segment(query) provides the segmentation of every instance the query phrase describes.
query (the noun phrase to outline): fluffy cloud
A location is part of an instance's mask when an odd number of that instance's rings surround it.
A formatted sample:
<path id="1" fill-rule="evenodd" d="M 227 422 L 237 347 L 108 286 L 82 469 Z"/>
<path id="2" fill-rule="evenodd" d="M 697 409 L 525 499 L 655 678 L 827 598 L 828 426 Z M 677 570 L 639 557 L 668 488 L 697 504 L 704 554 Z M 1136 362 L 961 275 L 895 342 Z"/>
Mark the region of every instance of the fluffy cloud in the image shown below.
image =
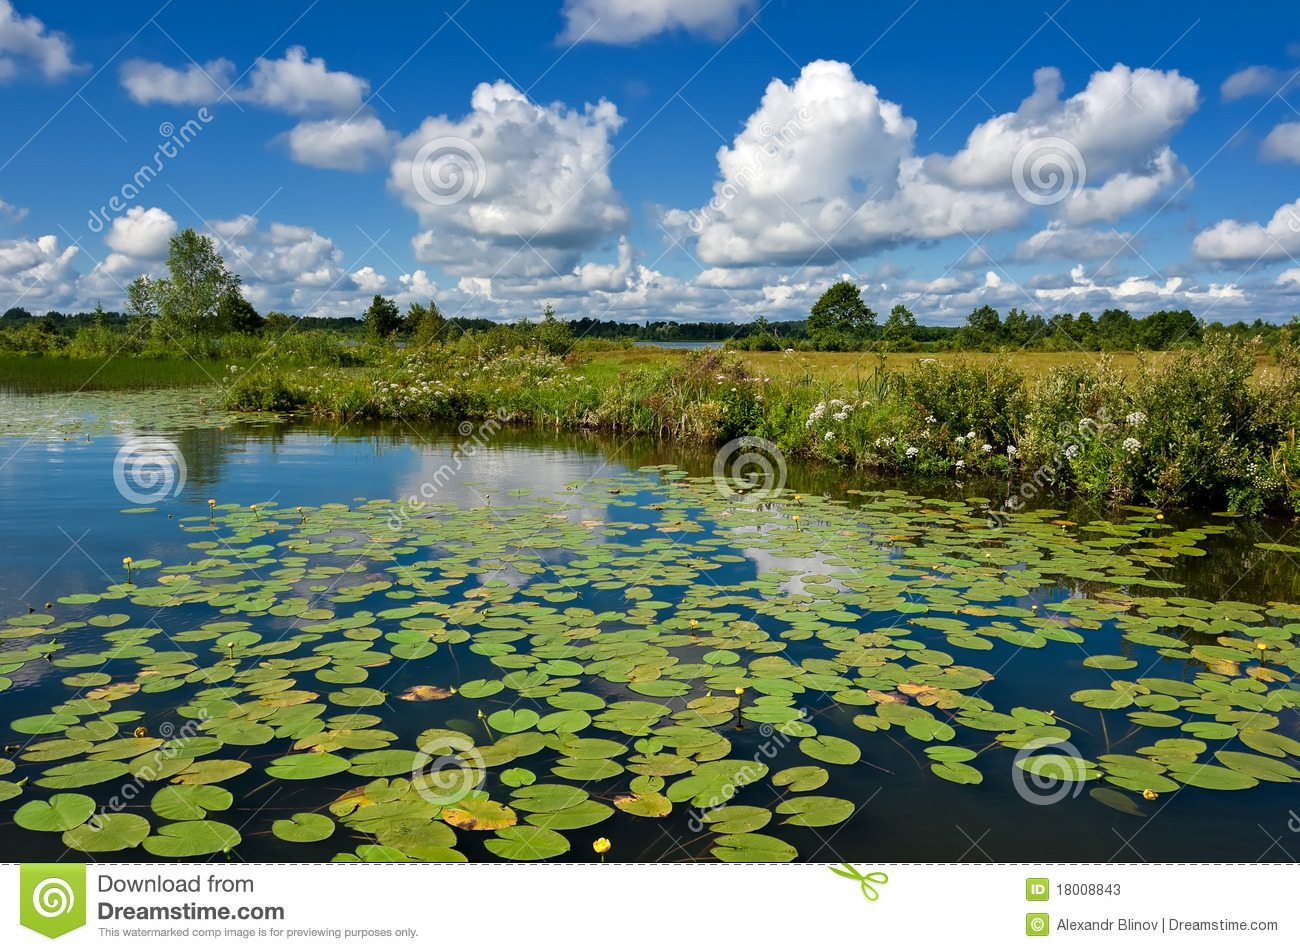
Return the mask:
<path id="1" fill-rule="evenodd" d="M 1040 175 L 1059 175 L 1062 214 L 1069 222 L 1111 221 L 1146 203 L 1183 173 L 1167 142 L 1198 107 L 1198 86 L 1175 71 L 1135 70 L 1119 64 L 1108 71 L 1094 72 L 1084 90 L 1064 101 L 1059 98 L 1064 86 L 1058 70 L 1048 67 L 1034 72 L 1034 91 L 1015 112 L 996 116 L 973 129 L 964 148 L 951 158 L 932 156 L 925 159 L 926 170 L 939 180 L 958 187 L 995 188 L 1009 184 L 1043 194 L 1032 187 L 1033 161 L 1043 159 Z M 1028 161 L 1013 182 L 1018 154 Z M 1050 186 L 1044 191 L 1053 196 L 1059 192 Z"/>
<path id="2" fill-rule="evenodd" d="M 1300 71 L 1281 70 L 1263 66 L 1252 66 L 1235 73 L 1222 83 L 1220 92 L 1224 101 L 1233 101 L 1250 95 L 1265 94 L 1271 95 L 1282 92 L 1283 88 L 1300 76 Z"/>
<path id="3" fill-rule="evenodd" d="M 213 104 L 221 100 L 250 104 L 300 118 L 300 123 L 280 137 L 294 161 L 317 167 L 357 172 L 388 159 L 397 138 L 364 104 L 370 88 L 368 80 L 343 71 L 330 71 L 323 58 L 309 58 L 304 47 L 290 47 L 281 59 L 259 58 L 249 72 L 248 81 L 232 87 L 235 65 L 223 58 L 202 65 L 191 64 L 181 69 L 139 59 L 126 62 L 120 72 L 120 80 L 134 101 L 146 105 L 157 102 L 176 104 Z"/>
<path id="4" fill-rule="evenodd" d="M 389 155 L 398 135 L 385 128 L 382 122 L 374 116 L 363 115 L 349 120 L 330 119 L 302 122 L 286 134 L 290 155 L 295 161 L 317 167 L 349 171 L 360 171 Z"/>
<path id="5" fill-rule="evenodd" d="M 121 83 L 132 100 L 142 105 L 160 102 L 176 105 L 191 104 L 211 104 L 217 102 L 230 86 L 235 67 L 231 61 L 222 58 L 200 65 L 192 63 L 182 69 L 174 69 L 163 64 L 139 59 L 132 59 L 123 64 L 119 73 Z"/>
<path id="6" fill-rule="evenodd" d="M 212 104 L 224 97 L 293 115 L 348 115 L 361 108 L 369 87 L 369 81 L 346 72 L 329 70 L 323 58 L 309 59 L 303 47 L 291 47 L 282 59 L 259 58 L 249 72 L 248 81 L 235 89 L 231 85 L 236 66 L 223 57 L 200 65 L 193 63 L 179 69 L 143 59 L 134 59 L 122 64 L 119 75 L 120 81 L 132 99 L 143 105 L 159 102 L 174 104 Z"/>
<path id="7" fill-rule="evenodd" d="M 331 114 L 351 113 L 360 108 L 369 90 L 369 81 L 345 72 L 328 70 L 323 58 L 308 59 L 304 47 L 292 47 L 281 60 L 258 59 L 252 71 L 248 85 L 241 93 L 241 98 L 264 107 L 292 114 L 326 113 Z"/>
<path id="8" fill-rule="evenodd" d="M 613 44 L 631 44 L 660 33 L 678 29 L 716 39 L 725 38 L 737 29 L 742 12 L 748 13 L 758 7 L 756 0 L 566 0 L 563 13 L 567 25 L 561 39 L 573 42 L 580 40 Z"/>
<path id="9" fill-rule="evenodd" d="M 1034 190 L 1012 179 L 1017 155 L 1056 149 L 1066 163 L 1053 166 L 1075 187 L 1051 212 L 1068 222 L 1113 221 L 1148 202 L 1184 174 L 1167 142 L 1197 106 L 1197 85 L 1172 71 L 1132 70 L 1122 65 L 1093 75 L 1084 91 L 1062 102 L 1060 73 L 1050 68 L 1035 73 L 1035 89 L 1016 112 L 996 116 L 975 128 L 957 155 L 914 156 L 916 123 L 842 63 L 818 60 L 806 66 L 792 87 L 775 79 L 733 143 L 718 150 L 719 177 L 710 204 L 698 210 L 669 212 L 662 223 L 681 237 L 687 227 L 698 235 L 697 255 L 708 265 L 743 266 L 760 263 L 847 260 L 902 243 L 1007 229 L 1023 222 L 1042 202 Z"/>
<path id="10" fill-rule="evenodd" d="M 7 81 L 18 77 L 24 67 L 33 68 L 47 81 L 56 80 L 83 68 L 71 60 L 71 44 L 59 32 L 49 32 L 41 20 L 33 16 L 22 16 L 14 8 L 10 0 L 0 0 L 0 81 Z"/>
<path id="11" fill-rule="evenodd" d="M 34 312 L 60 306 L 75 297 L 78 274 L 71 264 L 80 251 L 75 245 L 64 247 L 56 236 L 47 235 L 34 239 L 0 240 L 0 300 L 5 301 L 5 308 L 20 305 Z"/>
<path id="12" fill-rule="evenodd" d="M 1095 261 L 1136 254 L 1128 243 L 1133 237 L 1131 233 L 1071 227 L 1059 222 L 1055 222 L 1017 244 L 1014 255 L 1016 261 L 1060 260 L 1079 261 Z"/>
<path id="13" fill-rule="evenodd" d="M 0 199 L 0 218 L 12 221 L 19 221 L 26 217 L 29 209 L 17 207 Z"/>
<path id="14" fill-rule="evenodd" d="M 1300 122 L 1280 123 L 1274 127 L 1264 141 L 1261 147 L 1261 154 L 1264 159 L 1273 161 L 1288 160 L 1300 163 Z"/>
<path id="15" fill-rule="evenodd" d="M 1274 261 L 1290 259 L 1300 255 L 1300 199 L 1278 209 L 1266 225 L 1250 222 L 1244 223 L 1231 219 L 1221 221 L 1198 234 L 1193 241 L 1192 250 L 1201 259 L 1220 262 L 1239 261 Z"/>
<path id="16" fill-rule="evenodd" d="M 613 152 L 610 139 L 624 122 L 614 105 L 604 100 L 580 111 L 558 104 L 542 107 L 506 82 L 480 84 L 471 95 L 471 110 L 464 118 L 430 117 L 398 145 L 388 184 L 418 216 L 425 229 L 412 240 L 419 260 L 439 262 L 456 275 L 502 269 L 516 273 L 564 273 L 575 267 L 582 252 L 626 228 L 630 212 L 613 187 L 607 168 Z"/>
<path id="17" fill-rule="evenodd" d="M 130 258 L 145 261 L 161 261 L 167 256 L 170 238 L 177 233 L 177 222 L 165 211 L 156 207 L 146 209 L 141 206 L 135 206 L 113 220 L 112 225 L 104 236 L 104 242 L 112 251 Z"/>

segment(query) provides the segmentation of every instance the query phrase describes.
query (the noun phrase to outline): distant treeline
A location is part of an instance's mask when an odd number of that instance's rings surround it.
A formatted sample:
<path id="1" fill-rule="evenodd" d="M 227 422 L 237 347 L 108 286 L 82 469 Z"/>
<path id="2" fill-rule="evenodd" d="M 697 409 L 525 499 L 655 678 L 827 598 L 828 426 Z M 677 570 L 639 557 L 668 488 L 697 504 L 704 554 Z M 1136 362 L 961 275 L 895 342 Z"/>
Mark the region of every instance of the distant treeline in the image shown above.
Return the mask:
<path id="1" fill-rule="evenodd" d="M 994 350 L 1005 347 L 1045 350 L 1160 350 L 1199 343 L 1206 331 L 1223 331 L 1245 338 L 1260 336 L 1265 347 L 1276 346 L 1284 327 L 1300 332 L 1300 315 L 1285 326 L 1258 320 L 1227 325 L 1217 321 L 1204 325 L 1190 310 L 1162 310 L 1137 318 L 1125 310 L 1109 309 L 1096 316 L 1085 312 L 1044 317 L 1013 308 L 1004 315 L 988 305 L 973 310 L 963 326 L 922 325 L 900 304 L 881 325 L 872 311 L 855 300 L 806 320 L 770 322 L 761 317 L 747 323 L 651 321 L 641 324 L 588 318 L 562 320 L 549 311 L 542 325 L 523 317 L 517 322 L 500 322 L 482 318 L 444 317 L 435 309 L 415 307 L 403 317 L 394 302 L 379 297 L 363 317 L 298 317 L 273 311 L 262 317 L 245 304 L 249 314 L 230 328 L 245 333 L 279 337 L 286 332 L 327 331 L 355 340 L 416 338 L 418 322 L 432 318 L 444 329 L 436 332 L 442 338 L 507 329 L 529 330 L 552 325 L 563 339 L 574 341 L 649 342 L 730 342 L 736 349 L 759 350 L 795 349 L 844 350 L 876 349 L 886 343 L 893 350 L 928 351 L 953 350 Z M 117 311 L 49 312 L 39 317 L 18 306 L 0 315 L 0 332 L 25 331 L 24 338 L 47 337 L 46 346 L 20 346 L 0 333 L 0 350 L 24 351 L 58 349 L 57 338 L 74 338 L 79 331 L 100 328 L 125 333 L 131 326 L 131 316 Z"/>

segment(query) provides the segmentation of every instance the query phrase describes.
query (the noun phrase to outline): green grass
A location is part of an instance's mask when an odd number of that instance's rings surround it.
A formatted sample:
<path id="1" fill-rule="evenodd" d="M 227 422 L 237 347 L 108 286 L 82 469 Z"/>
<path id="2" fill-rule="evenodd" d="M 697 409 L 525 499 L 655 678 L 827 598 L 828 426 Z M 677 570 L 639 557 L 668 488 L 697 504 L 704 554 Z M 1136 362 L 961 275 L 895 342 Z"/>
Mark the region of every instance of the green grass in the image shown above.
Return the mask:
<path id="1" fill-rule="evenodd" d="M 174 387 L 217 386 L 228 369 L 219 361 L 197 361 L 186 358 L 151 359 L 134 357 L 100 358 L 78 358 L 0 355 L 0 391 L 36 392 L 71 392 L 89 390 L 112 391 Z"/>

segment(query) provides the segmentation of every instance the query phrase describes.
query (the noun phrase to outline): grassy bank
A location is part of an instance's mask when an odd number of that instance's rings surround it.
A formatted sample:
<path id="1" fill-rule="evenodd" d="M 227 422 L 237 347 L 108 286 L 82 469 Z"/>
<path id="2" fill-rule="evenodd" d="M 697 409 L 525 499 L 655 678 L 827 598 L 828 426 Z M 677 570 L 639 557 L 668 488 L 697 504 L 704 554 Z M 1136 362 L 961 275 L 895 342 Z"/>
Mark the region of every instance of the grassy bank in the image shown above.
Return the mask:
<path id="1" fill-rule="evenodd" d="M 512 422 L 559 428 L 582 428 L 719 444 L 744 436 L 767 439 L 783 454 L 849 466 L 934 475 L 997 474 L 1009 479 L 1007 507 L 1014 509 L 1052 485 L 1069 486 L 1092 496 L 1164 506 L 1196 505 L 1239 512 L 1296 512 L 1300 505 L 1300 454 L 1294 434 L 1300 419 L 1300 359 L 1289 343 L 1261 363 L 1254 342 L 1213 334 L 1202 347 L 1172 355 L 1071 355 L 1067 358 L 955 356 L 942 358 L 830 354 L 750 354 L 642 349 L 560 356 L 519 349 L 470 356 L 453 348 L 393 356 L 376 366 L 305 372 L 268 367 L 233 375 L 226 404 L 232 409 L 302 410 L 337 419 L 475 420 L 495 415 Z"/>
<path id="2" fill-rule="evenodd" d="M 115 358 L 0 355 L 0 388 L 24 392 L 71 392 L 91 390 L 106 391 L 198 386 L 217 387 L 228 370 L 227 366 L 216 360 L 193 360 L 184 357 L 152 358 L 119 357 Z"/>

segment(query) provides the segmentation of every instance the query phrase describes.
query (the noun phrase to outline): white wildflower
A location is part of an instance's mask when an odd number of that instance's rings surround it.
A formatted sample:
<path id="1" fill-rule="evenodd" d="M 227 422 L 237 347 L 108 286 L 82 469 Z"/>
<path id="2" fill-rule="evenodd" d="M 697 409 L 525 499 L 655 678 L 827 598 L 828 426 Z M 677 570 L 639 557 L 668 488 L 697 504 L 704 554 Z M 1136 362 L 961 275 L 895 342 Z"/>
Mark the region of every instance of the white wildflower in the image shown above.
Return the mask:
<path id="1" fill-rule="evenodd" d="M 966 463 L 962 460 L 958 460 L 955 464 L 955 468 L 959 470 L 964 469 Z"/>
<path id="2" fill-rule="evenodd" d="M 1130 437 L 1123 440 L 1122 447 L 1125 452 L 1131 455 L 1137 452 L 1141 446 L 1140 442 L 1136 438 Z"/>
<path id="3" fill-rule="evenodd" d="M 1136 411 L 1126 416 L 1126 421 L 1128 424 L 1136 426 L 1141 425 L 1146 422 L 1147 417 L 1142 411 Z"/>
<path id="4" fill-rule="evenodd" d="M 906 451 L 906 454 L 909 458 L 913 458 L 919 454 L 919 449 L 914 446 L 909 446 Z"/>
<path id="5" fill-rule="evenodd" d="M 824 435 L 824 439 L 828 441 L 834 438 L 834 432 L 828 430 Z"/>

